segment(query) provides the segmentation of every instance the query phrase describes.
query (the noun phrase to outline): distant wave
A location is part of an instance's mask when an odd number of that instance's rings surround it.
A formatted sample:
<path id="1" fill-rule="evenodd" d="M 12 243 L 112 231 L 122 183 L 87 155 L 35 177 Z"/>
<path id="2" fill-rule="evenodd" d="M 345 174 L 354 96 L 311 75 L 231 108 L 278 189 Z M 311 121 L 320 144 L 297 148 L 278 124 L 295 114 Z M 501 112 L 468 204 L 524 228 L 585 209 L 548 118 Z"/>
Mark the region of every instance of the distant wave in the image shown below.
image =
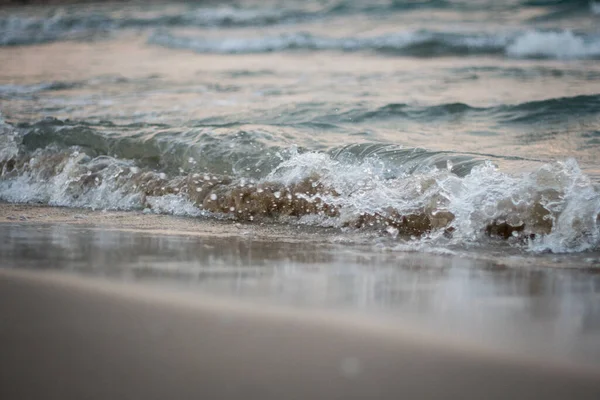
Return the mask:
<path id="1" fill-rule="evenodd" d="M 20 85 L 10 84 L 0 85 L 0 98 L 29 98 L 41 92 L 65 90 L 76 88 L 82 85 L 84 83 L 76 82 L 68 82 L 56 81 L 54 82 L 48 82 L 26 85 Z"/>
<path id="2" fill-rule="evenodd" d="M 592 16 L 600 14 L 600 4 L 592 0 L 524 0 L 521 4 L 526 7 L 544 7 L 548 11 L 544 14 L 535 16 L 529 21 L 535 21 L 540 22 L 544 21 L 563 20 L 573 17 Z"/>
<path id="3" fill-rule="evenodd" d="M 581 121 L 600 118 L 600 94 L 538 100 L 516 104 L 505 104 L 488 107 L 479 107 L 463 103 L 448 103 L 425 105 L 400 103 L 374 104 L 367 102 L 329 104 L 310 102 L 294 104 L 293 109 L 286 105 L 271 107 L 261 112 L 227 114 L 193 121 L 189 121 L 189 130 L 184 134 L 176 128 L 166 125 L 138 124 L 118 125 L 110 121 L 91 122 L 62 120 L 50 118 L 41 120 L 32 124 L 22 123 L 16 128 L 23 133 L 20 143 L 30 150 L 51 146 L 79 146 L 86 149 L 90 155 L 116 155 L 120 158 L 133 159 L 140 163 L 168 171 L 176 171 L 183 166 L 187 169 L 193 167 L 186 160 L 201 154 L 193 164 L 194 168 L 209 168 L 218 166 L 218 171 L 244 170 L 250 163 L 255 178 L 282 160 L 276 153 L 291 145 L 289 141 L 279 140 L 267 133 L 245 128 L 228 130 L 216 136 L 213 129 L 220 127 L 239 127 L 245 125 L 257 125 L 328 128 L 347 127 L 356 124 L 372 124 L 383 121 L 398 120 L 410 120 L 420 124 L 437 123 L 458 117 L 483 118 L 493 123 L 507 125 L 535 125 L 542 121 L 555 121 L 559 123 L 577 118 Z M 137 139 L 127 136 L 106 136 L 105 132 L 116 131 L 135 132 Z M 271 153 L 271 157 L 264 157 L 265 153 Z M 377 150 L 379 156 L 384 154 Z"/>
<path id="4" fill-rule="evenodd" d="M 297 33 L 249 38 L 236 37 L 220 39 L 209 39 L 201 37 L 177 36 L 165 31 L 160 30 L 149 36 L 148 43 L 171 48 L 187 49 L 202 53 L 226 53 L 230 54 L 259 53 L 298 50 L 332 50 L 353 52 L 358 51 L 372 51 L 394 55 L 404 55 L 426 57 L 459 55 L 503 55 L 514 58 L 582 59 L 600 59 L 600 37 L 575 33 L 567 30 L 559 31 L 542 31 L 534 30 L 511 34 L 465 34 L 444 32 L 418 31 L 384 35 L 375 37 L 352 37 L 334 38 L 317 36 L 307 33 Z"/>
<path id="5" fill-rule="evenodd" d="M 319 18 L 320 12 L 286 9 L 249 9 L 225 7 L 217 8 L 195 8 L 177 13 L 167 13 L 156 16 L 145 16 L 132 14 L 121 16 L 102 13 L 83 13 L 77 14 L 67 13 L 59 9 L 51 14 L 44 16 L 29 16 L 9 15 L 5 17 L 0 17 L 0 45 L 22 45 L 49 42 L 104 33 L 119 29 L 132 28 L 188 27 L 264 26 L 281 23 L 293 22 L 310 18 Z"/>
<path id="6" fill-rule="evenodd" d="M 404 117 L 425 120 L 467 113 L 484 115 L 503 123 L 536 123 L 541 120 L 558 119 L 562 117 L 573 116 L 600 115 L 600 95 L 581 95 L 570 97 L 554 98 L 511 105 L 504 105 L 489 107 L 475 107 L 462 103 L 452 103 L 423 107 L 401 104 L 389 104 L 372 110 L 351 112 L 344 116 L 354 121 L 361 121 L 371 119 L 383 119 L 393 117 Z"/>
<path id="7" fill-rule="evenodd" d="M 524 7 L 546 7 L 550 12 L 535 19 L 560 19 L 573 13 L 585 12 L 591 15 L 600 14 L 600 3 L 585 0 L 577 1 L 558 0 L 496 1 L 444 0 L 383 0 L 375 1 L 339 0 L 307 5 L 299 1 L 293 8 L 275 7 L 235 7 L 227 6 L 213 7 L 197 6 L 190 4 L 177 10 L 166 9 L 152 14 L 124 10 L 118 13 L 104 12 L 85 8 L 77 9 L 53 7 L 44 15 L 9 14 L 0 16 L 0 46 L 23 45 L 94 36 L 122 29 L 151 28 L 155 29 L 185 27 L 220 27 L 267 26 L 279 24 L 290 24 L 308 21 L 362 14 L 376 16 L 392 14 L 403 14 L 422 9 L 441 10 L 451 10 L 464 13 L 485 11 L 512 12 Z"/>
<path id="8" fill-rule="evenodd" d="M 213 127 L 218 126 L 223 127 L 247 124 L 262 124 L 292 126 L 334 127 L 338 125 L 373 122 L 397 119 L 405 119 L 423 123 L 438 121 L 463 115 L 478 116 L 504 124 L 538 124 L 541 120 L 558 122 L 570 120 L 574 117 L 583 118 L 588 117 L 597 118 L 600 114 L 600 94 L 546 99 L 517 104 L 486 107 L 478 107 L 462 103 L 449 103 L 434 105 L 420 105 L 401 103 L 392 103 L 381 105 L 364 102 L 353 104 L 342 104 L 326 105 L 318 103 L 296 103 L 292 112 L 288 106 L 274 107 L 259 114 L 245 115 L 241 113 L 212 117 L 196 121 L 197 126 Z"/>
<path id="9" fill-rule="evenodd" d="M 600 37 L 586 37 L 582 35 L 577 35 L 570 31 L 550 32 L 531 31 L 517 37 L 506 49 L 507 55 L 517 58 L 542 58 L 567 59 L 597 59 L 600 55 Z"/>
<path id="10" fill-rule="evenodd" d="M 378 13 L 398 11 L 406 11 L 420 9 L 438 9 L 455 8 L 459 9 L 472 8 L 478 9 L 477 4 L 469 1 L 435 0 L 402 0 L 380 1 L 370 1 L 342 0 L 335 3 L 327 9 L 327 14 L 344 13 L 353 13 L 357 12 L 364 13 Z"/>

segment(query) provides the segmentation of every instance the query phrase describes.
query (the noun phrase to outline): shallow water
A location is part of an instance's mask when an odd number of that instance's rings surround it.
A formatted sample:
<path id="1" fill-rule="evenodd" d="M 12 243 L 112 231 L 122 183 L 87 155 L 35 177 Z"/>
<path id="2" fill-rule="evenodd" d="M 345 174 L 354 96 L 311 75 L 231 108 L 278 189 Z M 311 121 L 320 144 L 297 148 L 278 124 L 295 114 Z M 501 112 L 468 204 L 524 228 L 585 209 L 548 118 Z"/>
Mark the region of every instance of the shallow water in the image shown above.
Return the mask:
<path id="1" fill-rule="evenodd" d="M 275 2 L 247 2 L 213 5 L 174 4 L 4 8 L 0 17 L 0 168 L 0 199 L 11 202 L 30 202 L 62 206 L 131 210 L 243 221 L 333 227 L 392 239 L 389 249 L 427 251 L 434 249 L 486 252 L 492 257 L 508 248 L 524 256 L 547 252 L 598 254 L 600 243 L 600 170 L 597 158 L 600 141 L 600 59 L 599 6 L 587 1 L 507 1 L 378 1 L 341 0 L 312 3 L 287 0 Z"/>
<path id="2" fill-rule="evenodd" d="M 231 236 L 223 231 L 219 234 L 185 235 L 108 229 L 104 226 L 27 223 L 3 223 L 0 232 L 0 267 L 69 272 L 74 274 L 174 289 L 228 297 L 247 302 L 330 312 L 354 317 L 379 320 L 413 329 L 423 329 L 445 338 L 460 337 L 463 341 L 523 356 L 595 366 L 599 364 L 600 302 L 600 275 L 593 269 L 553 269 L 545 267 L 508 267 L 501 261 L 448 256 L 383 251 L 358 243 L 353 246 L 333 242 L 334 235 L 321 235 L 318 240 L 299 240 L 242 234 Z M 172 228 L 180 223 L 176 220 L 166 221 Z"/>

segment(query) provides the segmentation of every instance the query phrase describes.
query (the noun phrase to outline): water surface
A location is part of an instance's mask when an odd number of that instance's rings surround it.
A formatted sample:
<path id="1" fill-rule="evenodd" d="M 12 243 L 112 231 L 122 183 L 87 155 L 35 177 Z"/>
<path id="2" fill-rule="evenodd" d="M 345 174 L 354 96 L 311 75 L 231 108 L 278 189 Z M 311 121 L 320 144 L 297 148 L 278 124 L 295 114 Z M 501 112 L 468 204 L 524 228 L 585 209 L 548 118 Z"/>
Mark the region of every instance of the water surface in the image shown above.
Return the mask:
<path id="1" fill-rule="evenodd" d="M 445 340 L 460 338 L 462 342 L 520 356 L 598 367 L 600 343 L 600 274 L 594 269 L 554 269 L 551 264 L 561 264 L 542 255 L 536 266 L 525 266 L 526 261 L 508 257 L 504 259 L 476 259 L 460 256 L 402 253 L 378 250 L 359 242 L 336 243 L 336 234 L 319 235 L 319 240 L 295 240 L 285 234 L 265 231 L 250 233 L 243 228 L 242 235 L 222 230 L 217 234 L 186 235 L 124 229 L 109 229 L 105 226 L 28 223 L 3 223 L 0 230 L 0 267 L 63 272 L 113 281 L 133 282 L 169 290 L 225 296 L 247 304 L 287 307 L 288 312 L 299 309 L 303 312 L 314 310 L 356 318 L 364 324 L 380 321 L 407 329 L 427 332 Z M 182 224 L 174 219 L 161 221 L 172 228 Z"/>
<path id="2" fill-rule="evenodd" d="M 0 16 L 0 168 L 0 200 L 99 209 L 135 210 L 256 223 L 262 222 L 353 230 L 392 238 L 405 250 L 486 248 L 491 255 L 508 246 L 524 254 L 598 252 L 600 240 L 600 172 L 597 156 L 600 143 L 600 59 L 599 5 L 586 1 L 378 1 L 340 0 L 309 3 L 287 1 L 204 4 L 177 3 L 146 6 L 136 4 L 6 8 Z"/>

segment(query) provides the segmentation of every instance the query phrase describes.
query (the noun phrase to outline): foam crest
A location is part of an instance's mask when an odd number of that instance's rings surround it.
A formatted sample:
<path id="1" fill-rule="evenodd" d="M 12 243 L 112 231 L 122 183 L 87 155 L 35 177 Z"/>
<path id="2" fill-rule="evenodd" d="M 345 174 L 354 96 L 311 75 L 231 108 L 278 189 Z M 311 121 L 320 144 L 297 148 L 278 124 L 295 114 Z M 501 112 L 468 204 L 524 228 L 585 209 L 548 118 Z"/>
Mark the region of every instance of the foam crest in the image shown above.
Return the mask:
<path id="1" fill-rule="evenodd" d="M 490 162 L 477 161 L 457 176 L 451 157 L 442 165 L 438 153 L 422 158 L 423 150 L 414 149 L 409 151 L 420 156 L 421 168 L 403 168 L 401 164 L 390 164 L 372 147 L 359 147 L 361 157 L 345 157 L 353 148 L 329 153 L 300 151 L 294 148 L 262 179 L 194 172 L 164 173 L 138 165 L 135 161 L 104 156 L 92 157 L 76 146 L 66 148 L 51 145 L 31 151 L 20 145 L 19 137 L 4 123 L 1 137 L 4 144 L 0 160 L 0 199 L 11 202 L 33 202 L 61 206 L 129 210 L 213 218 L 225 218 L 248 222 L 269 221 L 283 223 L 299 223 L 378 232 L 383 235 L 408 239 L 436 248 L 458 246 L 479 245 L 490 240 L 507 240 L 511 245 L 536 251 L 573 252 L 597 249 L 600 244 L 600 193 L 574 160 L 542 165 L 533 172 L 510 174 L 503 172 Z"/>
<path id="2" fill-rule="evenodd" d="M 509 56 L 517 58 L 534 58 L 577 59 L 596 58 L 600 56 L 600 40 L 587 39 L 582 36 L 578 36 L 571 31 L 567 31 L 557 32 L 546 32 L 534 31 L 528 32 L 516 38 L 514 42 L 508 46 L 506 51 Z"/>

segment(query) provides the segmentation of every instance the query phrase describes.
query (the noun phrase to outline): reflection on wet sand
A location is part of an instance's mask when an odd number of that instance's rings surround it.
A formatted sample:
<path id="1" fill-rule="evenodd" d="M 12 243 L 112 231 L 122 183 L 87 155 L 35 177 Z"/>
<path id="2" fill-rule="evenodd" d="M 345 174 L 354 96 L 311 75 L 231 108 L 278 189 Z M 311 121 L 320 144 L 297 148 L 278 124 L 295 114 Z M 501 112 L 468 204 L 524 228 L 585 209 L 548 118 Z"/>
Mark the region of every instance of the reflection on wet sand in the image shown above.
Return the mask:
<path id="1" fill-rule="evenodd" d="M 3 224 L 0 233 L 0 263 L 4 267 L 58 270 L 113 279 L 147 283 L 274 304 L 334 310 L 422 324 L 449 334 L 458 334 L 501 347 L 515 349 L 523 348 L 530 352 L 549 352 L 554 356 L 596 364 L 599 360 L 600 308 L 600 275 L 592 270 L 559 270 L 510 267 L 494 262 L 451 256 L 381 251 L 377 249 L 323 242 L 273 240 L 241 235 L 229 237 L 160 235 L 151 233 L 111 230 L 69 225 Z"/>

